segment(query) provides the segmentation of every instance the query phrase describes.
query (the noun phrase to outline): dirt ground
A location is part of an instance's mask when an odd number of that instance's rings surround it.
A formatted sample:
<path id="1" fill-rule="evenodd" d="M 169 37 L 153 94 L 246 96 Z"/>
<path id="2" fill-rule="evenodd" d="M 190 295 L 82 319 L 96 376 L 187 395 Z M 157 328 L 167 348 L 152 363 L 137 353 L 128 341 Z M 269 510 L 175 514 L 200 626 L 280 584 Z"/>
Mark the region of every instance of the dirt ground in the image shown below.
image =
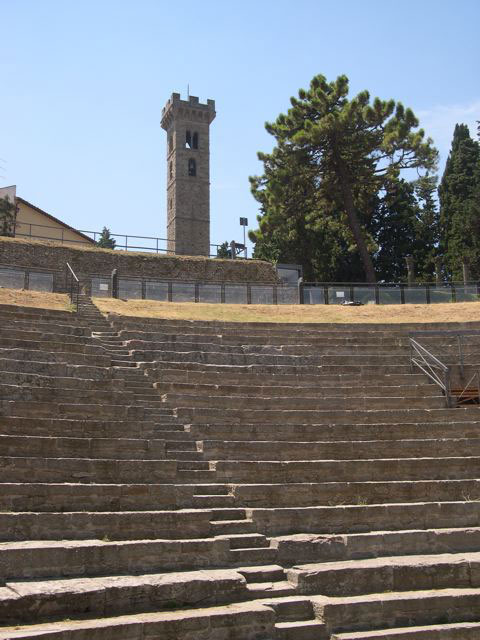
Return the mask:
<path id="1" fill-rule="evenodd" d="M 17 290 L 0 287 L 0 304 L 50 309 L 56 310 L 67 311 L 71 311 L 70 300 L 66 294 L 40 292 L 25 290 Z"/>
<path id="2" fill-rule="evenodd" d="M 103 313 L 112 312 L 123 315 L 172 319 L 232 321 L 241 322 L 348 323 L 465 322 L 480 321 L 480 302 L 421 305 L 412 304 L 400 305 L 369 305 L 358 307 L 344 307 L 337 305 L 242 305 L 160 302 L 148 300 L 134 300 L 124 301 L 116 299 L 95 298 L 94 302 Z"/>

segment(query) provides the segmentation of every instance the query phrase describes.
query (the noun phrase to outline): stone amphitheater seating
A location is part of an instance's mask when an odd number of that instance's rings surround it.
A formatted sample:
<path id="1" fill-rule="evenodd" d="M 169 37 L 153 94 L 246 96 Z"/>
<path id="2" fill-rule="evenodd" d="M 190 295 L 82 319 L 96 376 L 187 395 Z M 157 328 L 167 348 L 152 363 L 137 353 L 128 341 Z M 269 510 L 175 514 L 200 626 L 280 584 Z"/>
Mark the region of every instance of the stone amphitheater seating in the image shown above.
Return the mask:
<path id="1" fill-rule="evenodd" d="M 85 640 L 358 640 L 480 639 L 480 415 L 478 406 L 447 409 L 438 389 L 409 368 L 408 326 L 226 324 L 102 316 L 88 299 L 82 299 L 79 314 L 0 306 L 0 639 Z"/>

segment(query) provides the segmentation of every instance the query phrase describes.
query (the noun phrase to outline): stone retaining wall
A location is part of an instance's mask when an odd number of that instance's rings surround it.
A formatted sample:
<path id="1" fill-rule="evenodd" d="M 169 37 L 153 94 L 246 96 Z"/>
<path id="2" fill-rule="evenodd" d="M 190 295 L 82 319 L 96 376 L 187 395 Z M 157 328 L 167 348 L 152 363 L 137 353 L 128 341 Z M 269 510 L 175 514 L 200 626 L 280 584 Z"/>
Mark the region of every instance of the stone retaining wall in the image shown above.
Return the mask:
<path id="1" fill-rule="evenodd" d="M 173 256 L 143 252 L 135 252 L 63 245 L 45 241 L 10 238 L 0 238 L 0 264 L 14 266 L 60 270 L 64 270 L 67 261 L 81 279 L 93 275 L 109 275 L 113 269 L 117 269 L 119 276 L 136 276 L 166 279 L 191 280 L 206 282 L 217 281 L 234 282 L 271 283 L 277 281 L 276 269 L 268 262 L 253 260 L 246 261 L 239 259 L 235 260 L 215 259 L 196 256 Z"/>

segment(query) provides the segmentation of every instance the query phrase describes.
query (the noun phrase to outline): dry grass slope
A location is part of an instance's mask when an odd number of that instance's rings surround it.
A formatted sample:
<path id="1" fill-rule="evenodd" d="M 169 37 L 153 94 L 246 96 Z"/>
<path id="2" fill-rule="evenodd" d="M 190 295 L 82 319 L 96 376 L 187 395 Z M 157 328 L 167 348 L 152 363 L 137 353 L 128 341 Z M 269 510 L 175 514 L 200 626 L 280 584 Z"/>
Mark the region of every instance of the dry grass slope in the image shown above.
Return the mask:
<path id="1" fill-rule="evenodd" d="M 103 313 L 113 312 L 121 315 L 173 319 L 233 321 L 238 322 L 346 323 L 355 323 L 470 322 L 480 320 L 480 302 L 422 305 L 391 305 L 379 306 L 371 305 L 360 307 L 343 307 L 336 305 L 299 306 L 295 305 L 242 305 L 158 302 L 147 300 L 130 300 L 126 301 L 114 299 L 95 298 L 94 302 Z"/>
<path id="2" fill-rule="evenodd" d="M 70 301 L 67 294 L 39 292 L 35 291 L 17 290 L 0 287 L 0 304 L 21 306 L 66 311 L 71 311 Z"/>

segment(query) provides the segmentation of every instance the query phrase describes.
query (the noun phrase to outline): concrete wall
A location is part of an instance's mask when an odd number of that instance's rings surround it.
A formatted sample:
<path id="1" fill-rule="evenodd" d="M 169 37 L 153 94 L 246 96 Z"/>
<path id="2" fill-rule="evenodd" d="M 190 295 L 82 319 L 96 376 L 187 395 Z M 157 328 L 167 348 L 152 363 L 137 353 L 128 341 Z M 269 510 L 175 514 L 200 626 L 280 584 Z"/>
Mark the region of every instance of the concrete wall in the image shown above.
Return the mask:
<path id="1" fill-rule="evenodd" d="M 1 237 L 0 242 L 0 264 L 58 270 L 63 271 L 68 261 L 79 277 L 85 279 L 92 275 L 109 275 L 113 269 L 117 269 L 119 276 L 140 276 L 148 278 L 191 280 L 206 282 L 212 281 L 233 282 L 277 282 L 276 270 L 270 263 L 252 260 L 230 260 L 212 259 L 199 256 L 178 256 L 124 251 L 56 244 L 51 242 Z"/>

